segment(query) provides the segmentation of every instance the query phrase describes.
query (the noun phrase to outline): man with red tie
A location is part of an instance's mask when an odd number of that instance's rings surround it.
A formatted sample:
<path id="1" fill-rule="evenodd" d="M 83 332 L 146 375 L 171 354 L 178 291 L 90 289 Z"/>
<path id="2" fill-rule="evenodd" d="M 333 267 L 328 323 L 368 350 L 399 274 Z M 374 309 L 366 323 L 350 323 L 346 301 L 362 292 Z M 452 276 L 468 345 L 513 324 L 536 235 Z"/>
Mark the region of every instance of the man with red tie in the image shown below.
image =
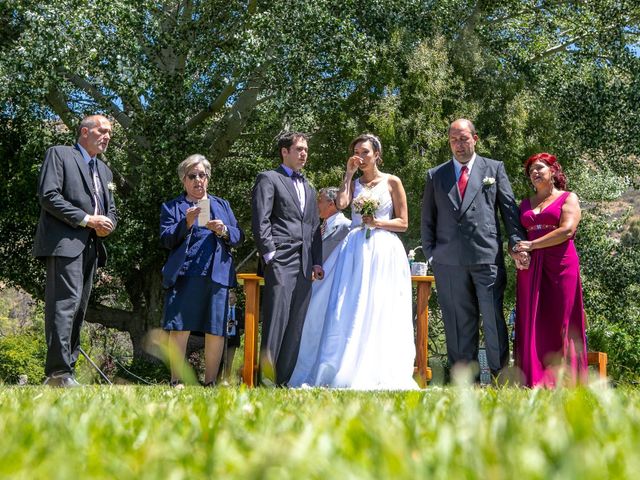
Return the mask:
<path id="1" fill-rule="evenodd" d="M 498 218 L 498 212 L 502 218 L 509 240 L 509 254 L 515 259 L 517 268 L 527 268 L 529 258 L 512 252 L 512 247 L 526 235 L 519 221 L 519 211 L 503 163 L 475 154 L 475 147 L 478 137 L 473 123 L 466 119 L 458 119 L 450 125 L 448 135 L 453 159 L 428 171 L 423 199 L 421 233 L 424 253 L 431 263 L 436 281 L 445 330 L 449 365 L 464 364 L 476 364 L 478 358 L 480 315 L 482 319 L 488 363 L 495 378 L 508 363 L 509 353 L 507 329 L 503 311 L 503 298 L 506 281 L 502 240 Z"/>

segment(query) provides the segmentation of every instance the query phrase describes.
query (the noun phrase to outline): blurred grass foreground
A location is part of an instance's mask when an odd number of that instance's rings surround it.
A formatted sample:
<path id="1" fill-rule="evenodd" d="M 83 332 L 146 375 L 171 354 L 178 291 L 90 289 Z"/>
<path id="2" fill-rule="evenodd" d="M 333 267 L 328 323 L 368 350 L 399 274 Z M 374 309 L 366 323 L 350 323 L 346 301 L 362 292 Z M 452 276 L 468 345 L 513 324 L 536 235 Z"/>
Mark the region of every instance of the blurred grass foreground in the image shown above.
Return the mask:
<path id="1" fill-rule="evenodd" d="M 188 387 L 180 392 L 164 387 L 93 387 L 70 390 L 49 389 L 42 387 L 0 387 L 0 478 L 23 479 L 67 479 L 72 478 L 139 479 L 256 478 L 271 479 L 414 478 L 455 479 L 579 479 L 635 478 L 640 470 L 640 394 L 637 390 L 600 387 L 556 391 L 473 387 L 430 388 L 414 392 L 355 392 L 315 389 L 305 390 Z"/>

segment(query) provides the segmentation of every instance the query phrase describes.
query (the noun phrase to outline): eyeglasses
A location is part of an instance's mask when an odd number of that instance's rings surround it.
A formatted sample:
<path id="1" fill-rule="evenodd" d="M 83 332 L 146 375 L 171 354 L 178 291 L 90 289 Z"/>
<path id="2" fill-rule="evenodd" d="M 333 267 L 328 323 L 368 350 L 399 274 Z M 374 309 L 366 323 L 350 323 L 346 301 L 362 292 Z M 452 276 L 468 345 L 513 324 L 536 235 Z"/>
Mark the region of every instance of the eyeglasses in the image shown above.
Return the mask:
<path id="1" fill-rule="evenodd" d="M 201 172 L 197 173 L 192 173 L 187 175 L 187 178 L 192 181 L 193 181 L 197 178 L 201 180 L 207 179 L 208 178 L 208 174 Z"/>

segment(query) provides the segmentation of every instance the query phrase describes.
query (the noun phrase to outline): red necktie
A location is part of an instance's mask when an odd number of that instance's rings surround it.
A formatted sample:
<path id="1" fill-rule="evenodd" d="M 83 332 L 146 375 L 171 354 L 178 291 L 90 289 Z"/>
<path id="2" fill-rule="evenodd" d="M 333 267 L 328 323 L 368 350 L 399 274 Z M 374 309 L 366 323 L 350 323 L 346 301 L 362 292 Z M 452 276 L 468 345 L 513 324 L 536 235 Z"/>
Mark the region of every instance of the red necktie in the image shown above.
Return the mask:
<path id="1" fill-rule="evenodd" d="M 467 166 L 462 166 L 459 179 L 458 182 L 458 187 L 461 199 L 461 201 L 464 197 L 465 191 L 467 186 L 469 175 Z"/>

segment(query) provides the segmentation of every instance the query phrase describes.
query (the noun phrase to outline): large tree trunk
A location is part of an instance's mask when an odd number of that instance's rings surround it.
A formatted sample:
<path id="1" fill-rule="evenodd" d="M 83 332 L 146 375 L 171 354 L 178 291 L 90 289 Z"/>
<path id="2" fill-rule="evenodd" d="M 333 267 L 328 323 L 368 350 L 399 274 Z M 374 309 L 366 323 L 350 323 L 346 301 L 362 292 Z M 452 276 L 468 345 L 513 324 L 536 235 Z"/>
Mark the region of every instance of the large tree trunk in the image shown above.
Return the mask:
<path id="1" fill-rule="evenodd" d="M 133 315 L 128 330 L 132 342 L 134 358 L 142 358 L 149 359 L 149 354 L 145 346 L 146 335 L 153 329 L 158 329 L 162 327 L 162 317 L 164 297 L 164 291 L 162 285 L 161 267 L 157 265 L 153 265 L 139 271 L 136 276 L 135 283 L 132 289 L 132 298 L 135 298 Z"/>
<path id="2" fill-rule="evenodd" d="M 149 352 L 146 344 L 147 335 L 151 330 L 162 328 L 162 317 L 164 294 L 162 285 L 161 268 L 156 265 L 150 265 L 145 269 L 134 272 L 127 282 L 126 289 L 133 306 L 133 310 L 126 310 L 98 305 L 90 307 L 87 313 L 86 321 L 100 324 L 106 327 L 129 333 L 133 348 L 133 355 L 135 359 L 141 359 L 150 360 L 154 358 Z"/>

